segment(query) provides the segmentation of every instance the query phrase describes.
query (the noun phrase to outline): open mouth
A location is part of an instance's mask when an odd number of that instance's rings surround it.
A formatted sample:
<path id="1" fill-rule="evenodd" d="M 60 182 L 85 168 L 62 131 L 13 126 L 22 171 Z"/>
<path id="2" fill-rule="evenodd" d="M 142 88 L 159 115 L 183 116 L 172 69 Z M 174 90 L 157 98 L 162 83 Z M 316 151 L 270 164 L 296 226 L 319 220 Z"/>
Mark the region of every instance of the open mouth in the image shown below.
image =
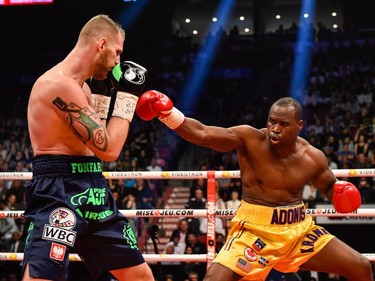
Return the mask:
<path id="1" fill-rule="evenodd" d="M 279 142 L 280 139 L 278 135 L 271 133 L 270 136 L 270 141 L 273 143 L 275 143 Z"/>

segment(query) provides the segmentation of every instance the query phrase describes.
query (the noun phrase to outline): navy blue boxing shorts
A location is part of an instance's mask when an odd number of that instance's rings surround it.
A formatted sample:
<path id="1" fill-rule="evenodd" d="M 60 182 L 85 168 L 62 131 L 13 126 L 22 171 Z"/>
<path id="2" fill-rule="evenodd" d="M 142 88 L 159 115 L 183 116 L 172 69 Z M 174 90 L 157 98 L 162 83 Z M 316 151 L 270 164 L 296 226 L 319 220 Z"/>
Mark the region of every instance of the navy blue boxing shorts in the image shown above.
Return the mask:
<path id="1" fill-rule="evenodd" d="M 95 280 L 102 274 L 111 270 L 134 266 L 143 263 L 144 259 L 138 247 L 136 238 L 127 219 L 118 211 L 112 195 L 102 174 L 100 159 L 94 157 L 55 155 L 36 156 L 33 160 L 33 177 L 26 189 L 26 204 L 25 217 L 31 222 L 27 233 L 23 269 L 29 264 L 30 276 L 40 278 L 55 280 L 67 280 L 68 275 L 69 255 L 72 249 L 81 257 L 88 271 Z"/>

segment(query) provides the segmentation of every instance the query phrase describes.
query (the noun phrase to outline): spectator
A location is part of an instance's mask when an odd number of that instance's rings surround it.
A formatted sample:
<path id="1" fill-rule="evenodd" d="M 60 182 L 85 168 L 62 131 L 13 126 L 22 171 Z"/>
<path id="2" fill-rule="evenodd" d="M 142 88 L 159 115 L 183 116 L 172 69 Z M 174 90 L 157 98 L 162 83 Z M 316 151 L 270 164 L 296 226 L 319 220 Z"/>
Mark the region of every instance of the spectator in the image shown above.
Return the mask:
<path id="1" fill-rule="evenodd" d="M 142 149 L 140 152 L 140 153 L 137 158 L 137 162 L 138 170 L 146 170 L 146 166 L 149 164 L 150 160 L 149 160 L 145 149 Z"/>
<path id="2" fill-rule="evenodd" d="M 224 178 L 218 178 L 217 180 L 219 183 L 219 187 L 220 189 L 223 188 L 225 189 L 230 187 L 231 182 L 231 178 L 227 177 L 228 178 L 222 177 Z M 225 171 L 225 168 L 223 164 L 220 164 L 218 168 L 219 171 Z"/>
<path id="3" fill-rule="evenodd" d="M 184 252 L 185 252 L 188 240 L 187 240 L 189 228 L 189 223 L 187 219 L 181 219 L 178 224 L 178 225 L 177 229 L 174 229 L 171 236 L 170 241 L 174 241 L 174 238 L 172 237 L 179 237 L 177 248 Z"/>
<path id="4" fill-rule="evenodd" d="M 5 203 L 6 198 L 6 194 L 8 190 L 6 188 L 4 185 L 4 180 L 0 180 L 0 203 Z"/>
<path id="5" fill-rule="evenodd" d="M 239 195 L 238 191 L 234 190 L 231 193 L 231 199 L 227 201 L 226 202 L 226 208 L 228 209 L 232 209 L 237 210 L 239 207 L 241 203 L 241 200 L 239 200 Z"/>
<path id="6" fill-rule="evenodd" d="M 190 272 L 194 271 L 195 273 L 197 270 L 197 266 L 200 264 L 197 262 L 193 262 L 187 261 L 189 262 L 183 262 L 183 268 L 184 274 L 187 278 L 189 276 Z M 193 248 L 191 246 L 187 246 L 185 250 L 185 254 L 188 255 L 194 254 L 193 253 Z"/>
<path id="7" fill-rule="evenodd" d="M 357 186 L 360 192 L 362 200 L 362 204 L 366 204 L 371 203 L 372 190 L 372 186 L 370 184 L 370 179 L 366 177 L 361 177 L 358 182 Z"/>
<path id="8" fill-rule="evenodd" d="M 15 231 L 11 233 L 11 239 L 9 243 L 7 244 L 6 251 L 10 253 L 23 253 L 23 252 L 25 248 L 25 244 L 22 238 L 22 234 L 18 231 Z M 5 272 L 7 272 L 8 276 L 13 276 L 15 277 L 14 281 L 20 280 L 22 276 L 21 277 L 22 264 L 21 262 L 13 261 L 6 263 L 4 267 L 1 269 Z M 7 279 L 10 280 L 12 279 Z"/>
<path id="9" fill-rule="evenodd" d="M 327 156 L 328 165 L 330 169 L 334 169 L 332 170 L 338 169 L 338 164 L 332 160 L 333 159 L 329 156 Z"/>
<path id="10" fill-rule="evenodd" d="M 341 168 L 343 168 L 344 164 L 348 164 L 351 167 L 355 166 L 354 165 L 355 158 L 355 154 L 353 150 L 350 150 L 349 145 L 348 143 L 343 143 L 342 148 L 342 150 L 338 152 L 338 159 L 339 163 L 338 163 Z"/>
<path id="11" fill-rule="evenodd" d="M 203 190 L 199 188 L 195 190 L 195 195 L 194 197 L 189 199 L 185 206 L 186 209 L 205 209 L 206 207 L 206 199 L 203 195 Z M 199 218 L 197 218 L 191 217 L 193 218 L 188 218 L 189 224 L 189 229 L 193 232 L 197 234 L 199 234 L 199 222 L 200 224 Z"/>
<path id="12" fill-rule="evenodd" d="M 188 246 L 192 248 L 192 254 L 205 254 L 207 253 L 207 249 L 206 244 L 203 243 L 198 240 L 198 237 L 196 233 L 189 233 L 188 236 Z M 201 275 L 203 277 L 206 271 L 206 263 L 197 263 L 195 269 L 196 267 L 196 271 L 200 277 L 201 279 Z"/>
<path id="13" fill-rule="evenodd" d="M 200 218 L 199 225 L 200 241 L 206 237 L 207 233 L 207 224 L 208 220 L 205 216 L 204 218 Z M 223 225 L 223 221 L 222 218 L 216 217 L 215 218 L 215 232 L 220 234 L 225 235 L 225 229 Z"/>
<path id="14" fill-rule="evenodd" d="M 181 238 L 179 233 L 172 233 L 170 240 L 166 245 L 167 246 L 172 245 L 174 249 L 174 254 L 184 254 L 186 246 L 186 244 L 180 243 Z"/>
<path id="15" fill-rule="evenodd" d="M 12 233 L 17 232 L 21 232 L 14 219 L 12 218 L 4 218 L 0 219 L 0 242 L 4 245 L 6 245 L 10 243 L 12 237 Z M 10 211 L 10 209 L 2 203 L 0 203 L 0 211 Z"/>
<path id="16" fill-rule="evenodd" d="M 185 205 L 185 208 L 188 209 L 205 209 L 206 207 L 206 199 L 203 195 L 203 190 L 199 188 L 198 187 L 195 191 L 195 196 L 191 198 L 190 197 L 188 201 Z"/>
<path id="17" fill-rule="evenodd" d="M 192 272 L 189 272 L 188 276 L 188 280 L 191 281 L 198 281 L 199 279 L 199 274 L 196 272 L 190 271 Z"/>
<path id="18" fill-rule="evenodd" d="M 148 185 L 147 181 L 145 181 L 142 179 L 137 179 L 136 191 L 135 192 L 137 207 L 140 209 L 154 209 L 156 204 L 155 199 L 155 195 Z"/>
<path id="19" fill-rule="evenodd" d="M 161 198 L 163 191 L 162 184 L 162 180 L 156 179 L 149 179 L 148 181 L 150 188 L 150 189 L 154 191 L 158 198 Z M 162 167 L 161 166 L 157 164 L 156 159 L 154 156 L 152 159 L 151 157 L 150 164 L 146 168 L 147 171 L 155 172 L 159 172 L 163 171 Z"/>
<path id="20" fill-rule="evenodd" d="M 169 261 L 163 261 L 165 262 L 161 262 L 161 263 L 163 267 L 163 272 L 166 277 L 168 276 L 174 280 L 178 280 L 178 278 L 181 274 L 182 268 L 181 262 Z M 175 247 L 173 243 L 167 243 L 164 252 L 163 250 L 163 254 L 169 255 L 173 254 L 177 254 L 175 252 Z"/>
<path id="21" fill-rule="evenodd" d="M 194 179 L 192 185 L 190 189 L 190 193 L 189 197 L 192 198 L 196 197 L 195 196 L 195 192 L 198 188 L 199 189 L 203 191 L 203 196 L 206 197 L 207 195 L 207 179 L 201 178 L 197 178 L 199 179 Z"/>
<path id="22" fill-rule="evenodd" d="M 316 204 L 316 201 L 318 197 L 317 192 L 318 194 L 318 191 L 316 187 L 315 187 L 310 183 L 309 183 L 304 186 L 302 197 L 303 201 L 304 201 L 307 208 L 314 208 Z"/>
<path id="23" fill-rule="evenodd" d="M 218 253 L 224 245 L 225 243 L 225 235 L 221 233 L 216 233 L 216 240 L 215 249 L 216 253 Z"/>
<path id="24" fill-rule="evenodd" d="M 368 141 L 367 143 L 366 137 L 364 133 L 357 133 L 354 139 L 354 152 L 357 157 L 358 157 L 359 154 L 362 154 L 367 155 L 368 153 Z M 357 132 L 359 132 L 358 130 Z"/>
<path id="25" fill-rule="evenodd" d="M 135 210 L 137 209 L 136 198 L 134 194 L 135 191 L 133 190 L 122 200 L 124 209 L 129 210 Z M 137 217 L 131 217 L 133 218 L 128 218 L 128 220 L 134 232 L 134 235 L 137 237 L 139 233 L 138 232 L 138 221 L 139 221 Z"/>

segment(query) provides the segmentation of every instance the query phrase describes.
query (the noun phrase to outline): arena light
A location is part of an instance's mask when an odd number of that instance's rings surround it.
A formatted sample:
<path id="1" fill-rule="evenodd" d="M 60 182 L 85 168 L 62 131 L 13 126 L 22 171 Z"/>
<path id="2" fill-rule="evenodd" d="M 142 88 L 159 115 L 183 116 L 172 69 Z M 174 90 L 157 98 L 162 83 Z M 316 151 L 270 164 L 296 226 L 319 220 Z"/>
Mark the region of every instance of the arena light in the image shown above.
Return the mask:
<path id="1" fill-rule="evenodd" d="M 149 4 L 150 0 L 146 0 L 142 1 L 127 1 L 130 2 L 134 2 L 130 4 L 125 6 L 128 6 L 120 13 L 119 17 L 119 21 L 121 25 L 127 27 L 125 28 L 130 28 L 135 21 L 141 14 L 145 7 Z"/>
<path id="2" fill-rule="evenodd" d="M 304 0 L 302 4 L 300 16 L 299 30 L 297 36 L 297 40 L 295 44 L 294 51 L 294 61 L 292 71 L 291 83 L 290 90 L 290 95 L 302 103 L 304 93 L 306 89 L 307 81 L 310 68 L 310 49 L 309 44 L 311 43 L 313 34 L 313 28 L 312 24 L 314 21 L 315 10 L 316 4 L 316 0 Z"/>
<path id="3" fill-rule="evenodd" d="M 213 60 L 216 54 L 216 50 L 221 38 L 218 36 L 208 37 L 197 54 L 197 59 L 189 72 L 184 86 L 183 87 L 177 106 L 183 111 L 195 110 L 196 104 L 203 85 L 203 81 L 205 81 Z M 214 35 L 217 31 L 218 27 L 225 27 L 228 20 L 234 7 L 236 0 L 222 0 L 214 13 L 217 19 L 217 22 L 211 22 L 209 28 L 209 32 Z M 201 56 L 198 54 L 204 54 Z"/>

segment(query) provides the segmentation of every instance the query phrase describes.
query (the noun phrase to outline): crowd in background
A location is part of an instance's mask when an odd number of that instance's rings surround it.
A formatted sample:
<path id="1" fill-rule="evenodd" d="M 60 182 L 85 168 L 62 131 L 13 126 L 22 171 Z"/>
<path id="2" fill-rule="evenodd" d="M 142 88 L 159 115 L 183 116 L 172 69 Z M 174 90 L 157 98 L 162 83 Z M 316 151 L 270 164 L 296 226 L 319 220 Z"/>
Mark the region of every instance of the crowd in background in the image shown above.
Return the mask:
<path id="1" fill-rule="evenodd" d="M 375 140 L 374 91 L 375 87 L 374 40 L 339 40 L 321 40 L 311 44 L 311 63 L 308 86 L 303 93 L 299 93 L 304 110 L 304 129 L 301 136 L 306 138 L 310 143 L 324 152 L 332 169 L 359 169 L 375 167 Z M 258 128 L 265 126 L 270 105 L 279 97 L 288 95 L 293 63 L 293 44 L 277 41 L 274 36 L 257 39 L 239 36 L 233 29 L 229 34 L 212 35 L 221 37 L 218 54 L 213 63 L 213 69 L 243 67 L 247 64 L 252 70 L 252 76 L 228 78 L 213 73 L 207 78 L 196 107 L 184 107 L 186 113 L 213 124 L 227 126 L 246 123 Z M 176 169 L 179 158 L 188 144 L 180 139 L 157 121 L 145 122 L 135 118 L 127 141 L 117 161 L 103 163 L 103 171 L 159 171 Z M 157 50 L 143 50 L 145 57 L 150 58 L 148 67 L 151 78 L 148 88 L 158 89 L 168 95 L 175 103 L 179 103 L 179 96 L 189 72 L 199 67 L 200 60 L 205 56 L 197 44 L 192 44 L 187 38 L 173 37 Z M 25 114 L 20 110 L 0 116 L 0 172 L 32 172 L 32 150 L 29 139 Z M 108 180 L 108 182 L 120 209 L 147 209 L 160 207 L 165 181 L 136 179 L 124 180 Z M 206 253 L 206 247 L 199 237 L 205 234 L 204 221 L 192 218 L 180 221 L 179 227 L 171 236 L 165 253 Z M 25 225 L 21 219 L 0 218 L 0 252 L 23 252 Z M 25 210 L 24 194 L 27 181 L 2 179 L 0 183 L 0 210 Z M 237 179 L 217 179 L 218 209 L 238 208 L 241 198 L 241 181 Z M 220 153 L 209 150 L 192 169 L 205 170 L 238 170 L 238 165 L 235 153 Z M 184 207 L 194 209 L 206 208 L 206 180 L 194 180 L 191 184 L 190 198 Z M 344 179 L 352 182 L 359 188 L 364 204 L 375 203 L 375 186 L 373 177 L 354 177 Z M 172 273 L 182 270 L 187 281 L 204 275 L 205 265 L 192 263 L 164 264 Z M 327 199 L 310 184 L 306 184 L 303 193 L 303 199 L 310 208 Z M 20 263 L 0 263 L 0 280 L 18 280 Z M 222 246 L 228 229 L 228 221 L 217 222 L 217 251 Z M 136 233 L 140 238 L 145 220 L 130 220 Z M 26 108 L 26 99 L 23 104 L 17 97 L 11 97 L 8 102 Z M 321 38 L 327 39 L 327 31 Z M 4 272 L 10 272 L 7 276 L 2 276 Z M 281 29 L 274 34 L 282 34 Z"/>

